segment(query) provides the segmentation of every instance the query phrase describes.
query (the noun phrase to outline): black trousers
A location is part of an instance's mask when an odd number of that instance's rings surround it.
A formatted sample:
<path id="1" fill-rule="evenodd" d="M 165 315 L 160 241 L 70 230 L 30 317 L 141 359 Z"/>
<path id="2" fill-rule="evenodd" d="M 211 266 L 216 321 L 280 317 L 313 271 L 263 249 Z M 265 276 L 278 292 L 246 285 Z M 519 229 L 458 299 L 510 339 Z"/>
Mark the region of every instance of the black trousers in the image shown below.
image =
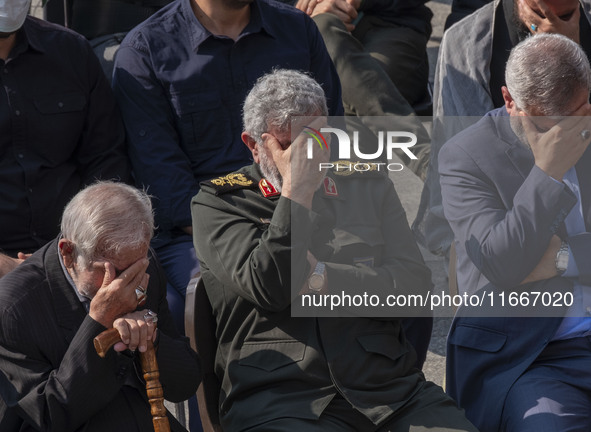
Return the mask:
<path id="1" fill-rule="evenodd" d="M 346 115 L 359 117 L 364 125 L 372 132 L 391 130 L 402 130 L 415 133 L 418 143 L 411 149 L 418 159 L 411 159 L 401 152 L 396 153 L 415 174 L 424 179 L 429 158 L 430 140 L 428 134 L 415 114 L 412 105 L 424 98 L 427 88 L 429 70 L 426 49 L 427 37 L 411 29 L 387 23 L 375 16 L 363 16 L 353 32 L 348 32 L 339 18 L 331 14 L 321 14 L 314 17 L 341 81 L 343 103 Z"/>
<path id="2" fill-rule="evenodd" d="M 345 399 L 339 396 L 335 397 L 324 411 L 318 420 L 287 418 L 279 419 L 248 429 L 248 432 L 291 432 L 295 431 L 318 432 L 438 432 L 460 432 L 464 431 L 479 432 L 464 416 L 463 410 L 459 409 L 453 400 L 443 392 L 442 388 L 430 382 L 423 382 L 421 388 L 400 410 L 389 417 L 379 425 L 375 425 L 359 412 L 352 407 Z"/>

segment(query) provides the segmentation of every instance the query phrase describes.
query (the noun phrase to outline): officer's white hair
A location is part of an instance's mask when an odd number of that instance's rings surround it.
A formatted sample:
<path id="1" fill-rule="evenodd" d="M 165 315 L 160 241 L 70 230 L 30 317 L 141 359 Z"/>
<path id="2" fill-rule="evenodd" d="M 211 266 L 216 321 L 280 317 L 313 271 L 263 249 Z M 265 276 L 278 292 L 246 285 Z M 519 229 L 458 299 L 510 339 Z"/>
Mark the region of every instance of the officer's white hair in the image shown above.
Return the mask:
<path id="1" fill-rule="evenodd" d="M 518 108 L 530 114 L 533 107 L 542 115 L 553 116 L 568 115 L 567 109 L 576 94 L 583 91 L 588 94 L 591 87 L 591 73 L 588 59 L 585 53 L 577 43 L 563 35 L 546 33 L 529 37 L 514 47 L 507 62 L 505 74 L 505 79 L 508 90 Z"/>
<path id="2" fill-rule="evenodd" d="M 247 96 L 243 106 L 243 123 L 244 129 L 258 144 L 262 142 L 261 136 L 272 128 L 277 128 L 281 133 L 289 130 L 292 118 L 298 116 L 328 115 L 328 110 L 324 92 L 321 86 L 312 78 L 304 73 L 293 70 L 277 69 L 259 78 Z"/>
<path id="3" fill-rule="evenodd" d="M 61 227 L 62 236 L 73 243 L 75 260 L 88 267 L 94 261 L 100 258 L 115 257 L 123 248 L 130 249 L 137 249 L 150 243 L 154 229 L 154 218 L 150 198 L 146 193 L 126 184 L 106 181 L 101 181 L 87 187 L 78 193 L 66 206 L 62 216 Z"/>

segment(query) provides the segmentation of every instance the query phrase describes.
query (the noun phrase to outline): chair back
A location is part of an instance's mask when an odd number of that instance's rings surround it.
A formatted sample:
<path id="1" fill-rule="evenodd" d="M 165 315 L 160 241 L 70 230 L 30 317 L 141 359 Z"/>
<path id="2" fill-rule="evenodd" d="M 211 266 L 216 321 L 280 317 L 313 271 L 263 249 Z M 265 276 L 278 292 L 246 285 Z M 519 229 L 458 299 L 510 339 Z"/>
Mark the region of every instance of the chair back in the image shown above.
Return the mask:
<path id="1" fill-rule="evenodd" d="M 216 324 L 211 305 L 207 296 L 204 284 L 200 274 L 191 279 L 187 288 L 185 303 L 185 332 L 190 341 L 192 347 L 199 355 L 202 372 L 202 380 L 197 391 L 197 398 L 202 425 L 205 432 L 222 432 L 219 417 L 219 401 L 221 384 L 214 370 L 216 350 L 217 351 Z"/>

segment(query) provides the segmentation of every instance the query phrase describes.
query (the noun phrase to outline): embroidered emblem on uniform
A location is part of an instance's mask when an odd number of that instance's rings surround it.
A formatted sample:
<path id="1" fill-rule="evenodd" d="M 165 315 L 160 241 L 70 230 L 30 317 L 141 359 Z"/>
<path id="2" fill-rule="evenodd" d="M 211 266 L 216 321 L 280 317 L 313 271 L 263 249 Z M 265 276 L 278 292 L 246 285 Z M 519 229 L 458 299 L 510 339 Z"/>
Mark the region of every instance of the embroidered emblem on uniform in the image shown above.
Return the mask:
<path id="1" fill-rule="evenodd" d="M 231 186 L 249 186 L 253 184 L 253 181 L 248 179 L 244 174 L 238 173 L 233 173 L 225 176 L 214 179 L 211 180 L 211 183 L 217 186 L 222 186 L 226 185 Z"/>
<path id="2" fill-rule="evenodd" d="M 259 187 L 264 197 L 271 197 L 275 196 L 280 195 L 280 193 L 270 182 L 265 179 L 261 179 L 259 182 Z"/>
<path id="3" fill-rule="evenodd" d="M 338 193 L 335 181 L 331 178 L 329 177 L 325 177 L 324 180 L 324 191 L 326 195 L 331 196 L 338 196 Z"/>

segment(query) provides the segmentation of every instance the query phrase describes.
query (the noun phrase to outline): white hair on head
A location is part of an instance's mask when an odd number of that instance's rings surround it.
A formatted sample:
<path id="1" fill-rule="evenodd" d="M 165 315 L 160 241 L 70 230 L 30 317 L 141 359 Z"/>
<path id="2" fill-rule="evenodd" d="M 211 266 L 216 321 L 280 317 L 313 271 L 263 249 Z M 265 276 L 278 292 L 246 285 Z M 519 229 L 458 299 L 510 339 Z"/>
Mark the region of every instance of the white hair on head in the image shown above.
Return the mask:
<path id="1" fill-rule="evenodd" d="M 150 197 L 144 192 L 126 184 L 108 181 L 101 181 L 87 187 L 74 196 L 65 208 L 62 216 L 61 227 L 62 236 L 74 244 L 76 258 L 88 266 L 96 259 L 115 256 L 123 249 L 135 249 L 148 245 L 152 237 L 154 229 L 154 217 Z"/>
<path id="2" fill-rule="evenodd" d="M 528 113 L 534 108 L 543 115 L 550 116 L 568 115 L 567 108 L 577 92 L 585 91 L 588 96 L 591 85 L 591 73 L 588 58 L 579 45 L 567 37 L 559 34 L 542 33 L 529 37 L 515 46 L 511 52 L 506 66 L 505 79 L 507 87 L 517 107 Z"/>
<path id="3" fill-rule="evenodd" d="M 259 78 L 247 96 L 243 106 L 243 120 L 244 130 L 258 143 L 262 142 L 261 136 L 271 128 L 275 128 L 282 132 L 289 130 L 292 118 L 298 116 L 328 115 L 328 110 L 323 89 L 314 79 L 304 73 L 295 70 L 277 69 Z"/>

